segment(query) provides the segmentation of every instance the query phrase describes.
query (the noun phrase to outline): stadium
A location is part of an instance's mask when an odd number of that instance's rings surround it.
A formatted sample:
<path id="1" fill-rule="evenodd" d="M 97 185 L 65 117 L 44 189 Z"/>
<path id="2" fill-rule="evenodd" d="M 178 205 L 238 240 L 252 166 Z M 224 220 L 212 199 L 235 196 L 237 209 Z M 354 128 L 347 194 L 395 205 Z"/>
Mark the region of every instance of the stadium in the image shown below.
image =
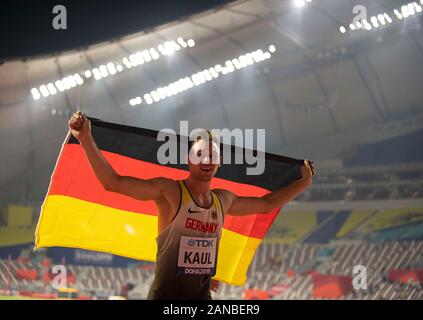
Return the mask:
<path id="1" fill-rule="evenodd" d="M 188 121 L 192 128 L 266 129 L 266 152 L 301 159 L 312 159 L 317 172 L 312 186 L 280 210 L 254 254 L 244 284 L 236 285 L 222 282 L 212 297 L 217 300 L 423 300 L 423 294 L 423 96 L 422 92 L 423 74 L 423 1 L 367 1 L 365 7 L 355 0 L 238 0 L 231 1 L 126 35 L 80 47 L 30 56 L 5 58 L 0 67 L 0 299 L 79 299 L 83 300 L 146 299 L 155 274 L 155 263 L 97 251 L 56 246 L 34 250 L 35 234 L 41 211 L 68 128 L 68 119 L 77 109 L 94 118 L 123 125 L 154 130 L 179 129 L 180 121 Z M 58 265 L 65 276 L 57 286 Z"/>

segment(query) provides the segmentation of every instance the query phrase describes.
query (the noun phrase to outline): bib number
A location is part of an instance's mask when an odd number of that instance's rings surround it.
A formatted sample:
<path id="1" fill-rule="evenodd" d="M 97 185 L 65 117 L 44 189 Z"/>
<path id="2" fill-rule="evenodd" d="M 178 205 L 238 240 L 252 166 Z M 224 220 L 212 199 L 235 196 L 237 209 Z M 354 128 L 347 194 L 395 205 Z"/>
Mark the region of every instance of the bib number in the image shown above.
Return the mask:
<path id="1" fill-rule="evenodd" d="M 188 236 L 181 236 L 179 248 L 178 261 L 178 273 L 197 275 L 213 275 L 215 265 L 217 238 L 192 237 Z"/>

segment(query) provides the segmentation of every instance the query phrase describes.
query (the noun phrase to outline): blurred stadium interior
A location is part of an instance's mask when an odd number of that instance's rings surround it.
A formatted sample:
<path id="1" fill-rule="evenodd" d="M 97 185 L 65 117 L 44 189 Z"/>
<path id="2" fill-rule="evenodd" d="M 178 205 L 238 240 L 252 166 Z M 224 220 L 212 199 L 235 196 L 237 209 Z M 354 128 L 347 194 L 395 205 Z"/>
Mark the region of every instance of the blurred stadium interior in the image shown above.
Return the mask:
<path id="1" fill-rule="evenodd" d="M 245 287 L 222 285 L 214 295 L 214 299 L 423 299 L 423 110 L 423 64 L 422 1 L 370 1 L 366 3 L 370 27 L 359 30 L 352 23 L 352 9 L 359 1 L 314 0 L 310 1 L 239 0 L 174 22 L 107 42 L 60 53 L 5 61 L 0 68 L 0 295 L 40 298 L 70 297 L 84 299 L 145 299 L 154 274 L 154 264 L 101 253 L 65 248 L 51 248 L 32 252 L 36 222 L 62 142 L 66 134 L 68 117 L 78 107 L 88 115 L 108 121 L 158 130 L 165 128 L 178 129 L 179 120 L 189 120 L 191 128 L 266 128 L 266 151 L 315 161 L 318 173 L 311 188 L 281 211 L 255 255 Z M 51 286 L 54 264 L 63 264 L 67 267 L 68 287 L 58 291 Z M 353 269 L 357 264 L 367 267 L 367 289 L 357 290 L 352 287 Z M 191 83 L 168 94 L 163 87 L 196 74 Z"/>

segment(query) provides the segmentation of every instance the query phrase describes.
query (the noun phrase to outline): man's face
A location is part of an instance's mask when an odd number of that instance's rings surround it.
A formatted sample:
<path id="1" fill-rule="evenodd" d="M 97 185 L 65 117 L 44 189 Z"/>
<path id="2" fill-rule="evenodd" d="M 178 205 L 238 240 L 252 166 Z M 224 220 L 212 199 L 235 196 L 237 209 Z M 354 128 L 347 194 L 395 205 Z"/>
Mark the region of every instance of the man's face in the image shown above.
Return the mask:
<path id="1" fill-rule="evenodd" d="M 200 140 L 194 143 L 189 153 L 188 161 L 191 175 L 200 180 L 205 181 L 210 181 L 217 171 L 220 165 L 220 151 L 218 146 L 216 142 L 210 141 Z"/>

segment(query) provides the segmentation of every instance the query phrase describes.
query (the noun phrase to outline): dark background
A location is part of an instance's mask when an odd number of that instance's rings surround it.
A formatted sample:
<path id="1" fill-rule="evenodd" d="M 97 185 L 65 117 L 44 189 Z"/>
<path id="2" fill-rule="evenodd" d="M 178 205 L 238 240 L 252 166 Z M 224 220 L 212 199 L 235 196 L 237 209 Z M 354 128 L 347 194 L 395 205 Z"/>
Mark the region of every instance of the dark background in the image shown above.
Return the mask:
<path id="1" fill-rule="evenodd" d="M 148 1 L 138 0 L 54 0 L 1 0 L 0 5 L 0 34 L 2 41 L 0 48 L 0 61 L 4 60 L 57 52 L 100 42 L 144 30 L 197 13 L 223 5 L 232 1 L 224 0 L 152 0 Z M 52 26 L 53 18 L 57 15 L 52 13 L 55 5 L 64 5 L 67 10 L 67 30 L 55 30 Z"/>

